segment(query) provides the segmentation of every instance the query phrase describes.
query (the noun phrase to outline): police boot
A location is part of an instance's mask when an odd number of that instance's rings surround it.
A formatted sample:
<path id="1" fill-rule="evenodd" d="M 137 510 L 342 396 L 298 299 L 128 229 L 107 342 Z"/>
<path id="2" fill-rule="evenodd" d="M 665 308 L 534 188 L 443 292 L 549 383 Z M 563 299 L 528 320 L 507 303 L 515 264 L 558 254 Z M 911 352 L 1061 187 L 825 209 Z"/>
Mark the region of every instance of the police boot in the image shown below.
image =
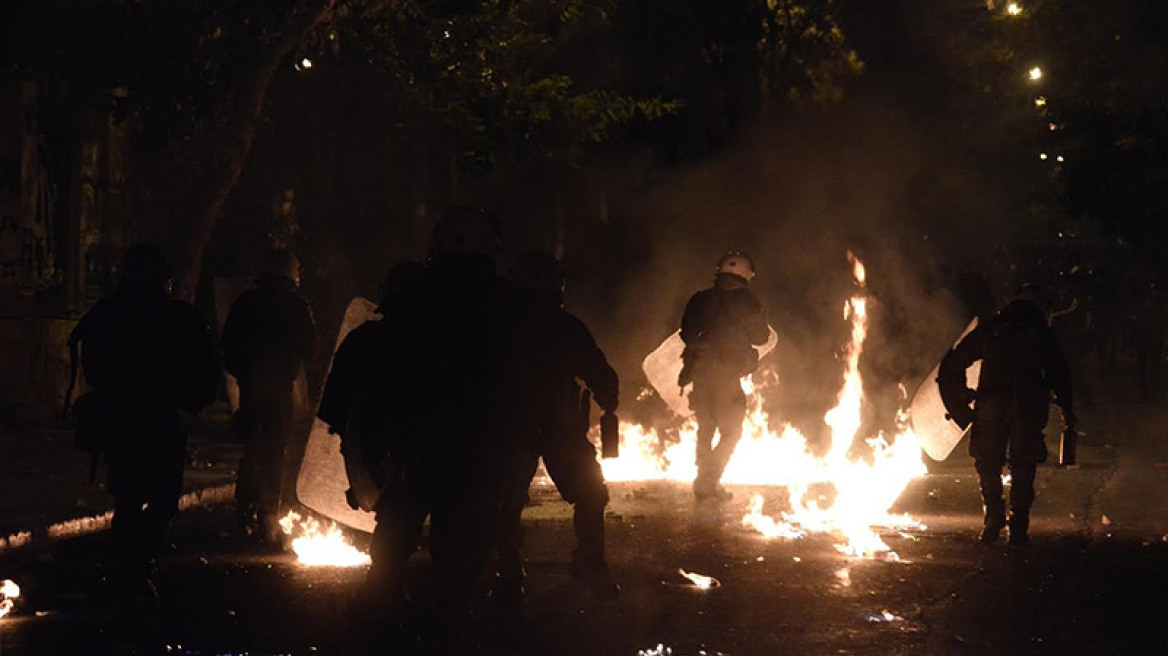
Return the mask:
<path id="1" fill-rule="evenodd" d="M 714 466 L 699 467 L 699 472 L 693 484 L 693 489 L 697 502 L 703 502 L 710 501 L 718 503 L 729 501 L 734 495 L 728 491 L 720 484 L 716 475 L 712 471 Z"/>
<path id="2" fill-rule="evenodd" d="M 999 539 L 1001 530 L 1007 525 L 1004 504 L 985 505 L 984 509 L 984 516 L 983 529 L 980 536 L 980 543 L 989 545 L 995 542 Z"/>
<path id="3" fill-rule="evenodd" d="M 585 584 L 593 594 L 600 598 L 613 599 L 619 596 L 620 587 L 612 578 L 604 555 L 604 506 L 577 504 L 573 518 L 578 547 L 574 550 L 570 571 L 571 577 Z"/>
<path id="4" fill-rule="evenodd" d="M 1009 523 L 1009 533 L 1008 544 L 1011 546 L 1026 546 L 1030 543 L 1028 534 L 1029 520 L 1029 512 L 1011 512 Z"/>

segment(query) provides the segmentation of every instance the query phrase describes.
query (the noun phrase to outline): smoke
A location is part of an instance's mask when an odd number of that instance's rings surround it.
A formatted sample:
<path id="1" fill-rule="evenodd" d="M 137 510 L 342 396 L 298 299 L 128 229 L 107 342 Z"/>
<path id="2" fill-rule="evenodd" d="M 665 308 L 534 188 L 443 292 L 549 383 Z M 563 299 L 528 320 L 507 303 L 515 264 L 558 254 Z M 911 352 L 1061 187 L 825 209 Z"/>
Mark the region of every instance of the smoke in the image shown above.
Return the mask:
<path id="1" fill-rule="evenodd" d="M 624 268 L 625 278 L 611 293 L 607 308 L 574 307 L 589 323 L 621 373 L 627 401 L 645 384 L 639 361 L 676 328 L 689 295 L 711 284 L 714 265 L 723 252 L 742 249 L 754 255 L 759 273 L 753 286 L 780 338 L 778 350 L 761 365 L 776 370 L 781 380 L 771 413 L 813 435 L 822 427 L 822 413 L 834 404 L 844 367 L 839 355 L 850 334 L 843 310 L 846 299 L 858 292 L 846 254 L 850 249 L 867 265 L 870 329 L 861 365 L 870 406 L 867 420 L 873 428 L 888 428 L 900 403 L 902 382 L 910 396 L 969 319 L 948 287 L 953 267 L 978 258 L 992 241 L 1000 213 L 987 183 L 944 152 L 933 152 L 934 135 L 892 104 L 869 102 L 825 115 L 795 116 L 778 127 L 758 125 L 744 132 L 737 145 L 704 164 L 666 173 L 642 170 L 623 178 L 640 184 L 624 191 L 613 220 L 628 225 L 637 245 L 638 260 Z"/>

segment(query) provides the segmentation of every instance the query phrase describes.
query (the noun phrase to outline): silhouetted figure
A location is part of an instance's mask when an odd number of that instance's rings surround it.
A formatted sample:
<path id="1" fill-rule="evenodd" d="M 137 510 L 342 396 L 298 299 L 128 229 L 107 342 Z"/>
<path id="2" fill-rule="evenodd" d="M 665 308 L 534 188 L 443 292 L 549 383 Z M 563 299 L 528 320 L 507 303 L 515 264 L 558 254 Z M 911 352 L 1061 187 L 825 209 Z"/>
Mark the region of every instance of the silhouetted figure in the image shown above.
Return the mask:
<path id="1" fill-rule="evenodd" d="M 984 526 L 980 539 L 985 545 L 996 541 L 1007 522 L 1001 475 L 1003 466 L 1009 464 L 1012 478 L 1010 498 L 1009 544 L 1018 546 L 1028 544 L 1029 513 L 1034 499 L 1034 483 L 1037 464 L 1045 461 L 1048 455 L 1043 434 L 1052 394 L 1061 409 L 1065 426 L 1072 431 L 1076 427 L 1069 366 L 1049 324 L 1048 312 L 1041 296 L 1031 288 L 1025 288 L 995 316 L 969 333 L 942 360 L 938 380 L 943 401 L 953 420 L 961 427 L 973 424 L 969 447 L 978 474 L 984 509 Z M 977 391 L 967 388 L 966 370 L 979 359 L 982 363 Z"/>
<path id="2" fill-rule="evenodd" d="M 240 530 L 275 544 L 279 544 L 281 533 L 278 525 L 285 454 L 298 410 L 294 407 L 293 384 L 305 361 L 316 356 L 317 334 L 313 314 L 307 301 L 299 291 L 300 265 L 294 254 L 282 251 L 268 253 L 262 273 L 258 277 L 254 288 L 245 292 L 232 304 L 222 331 L 222 345 L 226 368 L 239 382 L 240 406 L 233 421 L 236 436 L 244 446 L 236 488 L 237 511 Z"/>
<path id="3" fill-rule="evenodd" d="M 681 337 L 686 346 L 683 355 L 684 366 L 678 381 L 681 387 L 694 383 L 688 400 L 698 422 L 696 463 L 699 471 L 692 487 L 698 500 L 724 500 L 732 496 L 719 485 L 723 472 L 740 438 L 745 414 L 745 396 L 739 380 L 757 369 L 758 355 L 755 346 L 765 344 L 769 336 L 769 327 L 760 303 L 749 289 L 755 270 L 752 259 L 744 253 L 732 252 L 723 256 L 717 265 L 714 287 L 696 293 L 689 301 L 682 318 Z M 715 432 L 719 437 L 717 445 L 712 445 Z"/>
<path id="4" fill-rule="evenodd" d="M 115 292 L 95 305 L 80 321 L 70 336 L 71 345 L 80 345 L 84 376 L 94 391 L 77 407 L 87 406 L 87 413 L 78 419 L 102 437 L 97 449 L 105 453 L 108 465 L 108 488 L 116 499 L 112 533 L 119 572 L 127 594 L 139 600 L 156 595 L 151 579 L 152 561 L 165 542 L 167 524 L 178 511 L 187 445 L 179 411 L 197 413 L 214 399 L 221 375 L 210 331 L 190 304 L 168 298 L 171 281 L 170 267 L 163 253 L 153 246 L 137 245 L 127 251 L 119 267 L 120 282 Z"/>
<path id="5" fill-rule="evenodd" d="M 612 579 L 605 556 L 604 535 L 604 513 L 609 497 L 594 445 L 588 438 L 592 397 L 606 414 L 605 422 L 616 422 L 615 412 L 619 401 L 619 379 L 585 325 L 563 307 L 564 276 L 555 257 L 543 252 L 526 252 L 517 258 L 511 277 L 516 296 L 513 357 L 508 378 L 514 392 L 508 424 L 512 453 L 508 459 L 503 501 L 503 522 L 499 543 L 499 579 L 493 594 L 499 603 L 517 608 L 522 599 L 525 575 L 522 563 L 523 528 L 520 515 L 528 500 L 528 490 L 540 458 L 563 498 L 574 506 L 573 521 L 577 542 L 569 572 L 600 597 L 617 597 L 620 588 Z M 582 394 L 578 379 L 590 390 Z"/>
<path id="6" fill-rule="evenodd" d="M 350 484 L 349 501 L 352 506 L 368 511 L 374 511 L 387 483 L 397 478 L 401 446 L 394 446 L 394 438 L 405 434 L 403 427 L 406 417 L 416 410 L 403 404 L 410 394 L 405 388 L 408 383 L 404 376 L 395 373 L 406 369 L 403 365 L 410 352 L 405 329 L 421 312 L 421 297 L 429 272 L 421 263 L 405 262 L 392 268 L 380 286 L 377 316 L 352 330 L 337 348 L 323 391 L 317 415 L 341 438 L 341 447 Z"/>
<path id="7" fill-rule="evenodd" d="M 499 383 L 507 358 L 510 299 L 508 287 L 496 274 L 494 257 L 499 245 L 498 227 L 491 215 L 477 208 L 455 208 L 436 227 L 435 240 L 425 277 L 411 285 L 406 311 L 399 316 L 387 312 L 381 322 L 382 370 L 370 386 L 369 412 L 354 410 L 358 416 L 378 418 L 385 424 L 375 431 L 385 437 L 393 467 L 375 506 L 377 524 L 371 542 L 368 590 L 381 599 L 380 606 L 392 619 L 404 603 L 406 563 L 418 545 L 425 519 L 430 518 L 429 545 L 440 603 L 436 619 L 449 627 L 458 627 L 466 620 L 468 605 L 498 531 L 499 493 L 504 456 L 501 408 L 508 392 Z M 463 639 L 467 636 L 453 629 L 441 634 L 447 639 Z"/>

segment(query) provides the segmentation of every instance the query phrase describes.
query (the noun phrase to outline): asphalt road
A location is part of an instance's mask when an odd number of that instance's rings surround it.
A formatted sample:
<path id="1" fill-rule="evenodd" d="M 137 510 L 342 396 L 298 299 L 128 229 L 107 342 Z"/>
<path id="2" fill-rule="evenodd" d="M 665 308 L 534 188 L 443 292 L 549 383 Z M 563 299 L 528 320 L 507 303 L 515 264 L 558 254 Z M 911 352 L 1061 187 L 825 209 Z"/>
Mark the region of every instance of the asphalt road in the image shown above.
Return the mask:
<path id="1" fill-rule="evenodd" d="M 566 575 L 571 543 L 570 510 L 549 489 L 538 492 L 528 514 L 529 601 L 522 631 L 490 632 L 482 654 L 636 655 L 642 653 L 703 654 L 1092 654 L 1168 654 L 1168 529 L 1159 510 L 1168 474 L 1148 465 L 1149 454 L 1127 447 L 1122 432 L 1084 442 L 1079 470 L 1040 469 L 1033 546 L 1021 549 L 975 544 L 980 509 L 971 466 L 964 457 L 917 481 L 903 494 L 898 510 L 910 512 L 929 528 L 885 537 L 901 560 L 861 560 L 838 554 L 831 536 L 815 534 L 799 541 L 767 540 L 739 523 L 752 490 L 734 487 L 735 499 L 719 509 L 695 506 L 687 486 L 661 483 L 614 485 L 608 526 L 611 564 L 625 591 L 613 602 L 594 600 Z M 226 508 L 185 511 L 174 526 L 174 550 L 159 562 L 162 605 L 149 611 L 118 607 L 103 592 L 101 557 L 105 535 L 64 541 L 45 549 L 0 557 L 0 578 L 16 578 L 26 593 L 14 616 L 0 620 L 0 655 L 153 653 L 220 654 L 360 654 L 350 610 L 363 569 L 303 568 L 288 554 L 266 554 L 227 535 L 233 514 Z M 718 578 L 720 586 L 705 591 L 690 585 L 677 573 L 678 567 Z M 415 571 L 423 582 L 426 562 L 416 558 Z M 1125 469 L 1127 453 L 1140 457 Z"/>

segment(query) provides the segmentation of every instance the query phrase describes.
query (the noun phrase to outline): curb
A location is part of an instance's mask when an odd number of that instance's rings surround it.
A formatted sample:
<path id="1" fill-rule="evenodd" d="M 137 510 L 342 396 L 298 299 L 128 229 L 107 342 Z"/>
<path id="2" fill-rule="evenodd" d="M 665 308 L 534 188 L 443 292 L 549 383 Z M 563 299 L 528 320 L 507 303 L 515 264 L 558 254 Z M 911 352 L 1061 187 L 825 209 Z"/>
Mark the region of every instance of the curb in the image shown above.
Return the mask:
<path id="1" fill-rule="evenodd" d="M 100 532 L 110 528 L 114 511 L 109 510 L 98 514 L 66 520 L 51 524 L 39 525 L 27 530 L 20 530 L 6 536 L 0 536 L 0 555 L 21 549 L 46 545 L 57 540 L 70 539 Z M 192 490 L 185 493 L 179 498 L 178 507 L 180 512 L 194 508 L 205 508 L 229 502 L 234 500 L 235 483 L 227 483 Z"/>

